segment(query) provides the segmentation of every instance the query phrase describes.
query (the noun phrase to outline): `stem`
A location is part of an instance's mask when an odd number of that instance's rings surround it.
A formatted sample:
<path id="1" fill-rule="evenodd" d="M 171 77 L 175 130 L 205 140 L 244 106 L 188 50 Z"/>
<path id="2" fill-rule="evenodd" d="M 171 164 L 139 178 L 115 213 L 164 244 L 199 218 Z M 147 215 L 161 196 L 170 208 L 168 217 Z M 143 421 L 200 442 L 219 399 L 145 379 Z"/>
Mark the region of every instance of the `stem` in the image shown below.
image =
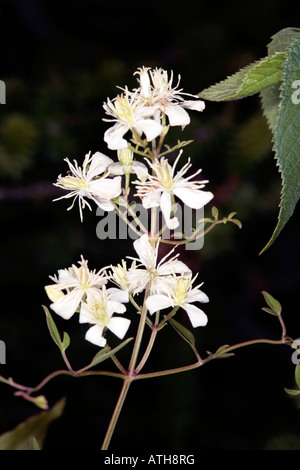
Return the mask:
<path id="1" fill-rule="evenodd" d="M 69 371 L 73 374 L 74 374 L 74 371 L 66 355 L 65 350 L 62 350 L 61 353 L 64 361 Z"/>
<path id="2" fill-rule="evenodd" d="M 137 376 L 145 364 L 150 354 L 154 344 L 156 337 L 157 334 L 159 330 L 158 321 L 159 323 L 159 312 L 156 312 L 156 315 L 155 324 L 151 326 L 152 330 L 151 335 L 146 349 L 144 354 L 139 364 L 135 369 L 135 373 Z"/>
<path id="3" fill-rule="evenodd" d="M 101 450 L 107 450 L 108 448 L 114 431 L 121 412 L 124 403 L 132 380 L 130 377 L 125 377 L 124 380 L 123 384 L 122 389 L 117 402 L 108 428 L 102 445 Z"/>
<path id="4" fill-rule="evenodd" d="M 124 214 L 118 207 L 115 203 L 114 205 L 117 215 L 122 218 L 129 227 L 130 227 L 140 238 L 141 234 L 132 224 Z M 127 208 L 126 211 L 127 213 Z"/>
<path id="5" fill-rule="evenodd" d="M 144 374 L 139 374 L 135 379 L 137 380 L 142 379 L 146 379 L 170 375 L 188 371 L 195 369 L 209 362 L 214 359 L 219 358 L 216 356 L 212 355 L 203 360 L 199 359 L 196 363 L 190 365 L 184 366 L 177 368 L 156 372 Z M 252 340 L 237 344 L 224 349 L 223 353 L 227 354 L 232 351 L 240 348 L 257 344 L 266 344 L 281 345 L 285 344 L 289 345 L 287 341 L 281 339 L 279 340 L 259 339 L 255 339 L 257 340 Z M 222 358 L 222 355 L 218 356 Z"/>
<path id="6" fill-rule="evenodd" d="M 139 219 L 136 215 L 134 211 L 129 203 L 127 203 L 126 211 L 131 215 L 137 224 L 144 233 L 148 233 L 148 231 L 147 229 Z"/>
<path id="7" fill-rule="evenodd" d="M 148 296 L 150 291 L 150 287 L 148 283 L 145 294 L 143 306 L 142 310 L 138 329 L 135 343 L 130 361 L 129 368 L 129 372 L 130 376 L 136 375 L 134 373 L 134 371 L 142 340 L 144 329 L 146 323 L 147 311 L 146 304 L 146 300 Z"/>

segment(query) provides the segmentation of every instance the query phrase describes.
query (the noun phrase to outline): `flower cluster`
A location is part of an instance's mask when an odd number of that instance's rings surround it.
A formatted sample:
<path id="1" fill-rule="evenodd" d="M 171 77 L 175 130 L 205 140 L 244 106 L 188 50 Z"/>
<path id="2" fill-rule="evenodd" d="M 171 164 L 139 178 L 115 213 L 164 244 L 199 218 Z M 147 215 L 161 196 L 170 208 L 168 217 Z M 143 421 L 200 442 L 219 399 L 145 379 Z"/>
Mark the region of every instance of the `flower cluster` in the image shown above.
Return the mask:
<path id="1" fill-rule="evenodd" d="M 145 209 L 161 209 L 166 226 L 170 231 L 180 226 L 176 214 L 176 200 L 194 209 L 200 209 L 213 199 L 213 194 L 203 189 L 209 181 L 196 179 L 201 169 L 186 177 L 192 165 L 190 159 L 177 170 L 182 153 L 180 142 L 174 149 L 180 151 L 172 165 L 166 156 L 172 149 L 161 152 L 162 145 L 170 126 L 179 126 L 183 129 L 191 121 L 187 110 L 203 111 L 205 103 L 196 96 L 185 93 L 179 87 L 180 77 L 174 87 L 172 72 L 170 78 L 165 70 L 142 67 L 136 71 L 139 86 L 130 92 L 126 86 L 119 95 L 103 104 L 104 110 L 109 117 L 103 121 L 113 122 L 105 133 L 104 138 L 109 150 L 116 151 L 117 162 L 99 151 L 85 155 L 82 166 L 75 160 L 71 163 L 69 159 L 64 159 L 70 168 L 66 176 L 59 176 L 55 185 L 68 192 L 57 199 L 73 199 L 70 210 L 78 200 L 81 222 L 83 218 L 83 209 L 87 206 L 91 211 L 90 200 L 105 211 L 118 211 L 119 206 L 125 206 L 132 216 L 132 208 L 127 199 L 131 183 L 135 186 L 135 193 L 130 195 L 140 199 Z M 51 277 L 53 284 L 46 286 L 46 292 L 51 301 L 51 309 L 65 319 L 71 318 L 75 313 L 79 313 L 79 323 L 89 323 L 86 339 L 102 348 L 106 343 L 105 332 L 109 330 L 122 339 L 129 328 L 130 320 L 121 316 L 126 310 L 125 304 L 129 302 L 138 307 L 134 297 L 144 292 L 144 307 L 150 315 L 168 308 L 176 309 L 181 308 L 186 312 L 193 327 L 206 325 L 207 315 L 193 303 L 208 303 L 208 296 L 200 290 L 200 285 L 192 287 L 196 278 L 186 264 L 179 260 L 173 247 L 166 256 L 159 259 L 159 250 L 162 235 L 151 228 L 151 234 L 140 224 L 141 232 L 132 245 L 138 257 L 124 259 L 116 266 L 111 266 L 98 272 L 89 270 L 87 262 L 83 257 L 77 266 L 59 270 L 57 276 Z M 110 281 L 115 287 L 107 287 Z M 130 181 L 132 174 L 135 179 Z"/>
<path id="2" fill-rule="evenodd" d="M 133 258 L 132 266 L 128 269 L 125 261 L 116 267 L 112 266 L 111 277 L 121 289 L 133 295 L 145 291 L 149 286 L 149 295 L 146 300 L 146 305 L 150 315 L 158 311 L 171 307 L 182 307 L 187 313 L 193 327 L 205 326 L 207 322 L 207 316 L 202 310 L 191 304 L 195 302 L 205 303 L 209 301 L 207 295 L 199 289 L 200 285 L 193 287 L 193 283 L 196 277 L 192 280 L 192 273 L 186 264 L 179 260 L 177 255 L 170 257 L 175 249 L 172 250 L 158 262 L 158 252 L 159 242 L 154 249 L 147 234 L 143 236 L 134 242 L 134 248 L 139 258 Z"/>
<path id="3" fill-rule="evenodd" d="M 173 88 L 173 73 L 169 79 L 167 71 L 160 69 L 151 70 L 150 68 L 142 67 L 135 73 L 139 75 L 139 81 L 140 87 L 130 92 L 126 87 L 123 91 L 123 94 L 119 95 L 112 101 L 108 99 L 104 106 L 105 113 L 112 118 L 103 120 L 108 121 L 112 121 L 116 123 L 105 132 L 104 139 L 107 144 L 109 149 L 115 150 L 128 147 L 128 142 L 124 137 L 126 133 L 130 130 L 135 132 L 139 135 L 145 134 L 147 141 L 151 141 L 160 135 L 163 129 L 163 125 L 161 121 L 162 116 L 167 116 L 170 126 L 179 126 L 184 127 L 191 122 L 186 109 L 201 111 L 205 109 L 205 104 L 196 96 L 185 93 L 183 93 L 182 89 L 178 89 L 180 77 L 176 86 Z M 194 100 L 185 100 L 183 95 L 195 98 Z"/>
<path id="4" fill-rule="evenodd" d="M 79 263 L 79 267 L 75 265 L 67 269 L 62 269 L 58 271 L 58 276 L 54 276 L 50 277 L 55 283 L 44 287 L 49 298 L 53 302 L 50 306 L 53 311 L 65 319 L 70 319 L 76 312 L 79 313 L 79 322 L 92 324 L 86 335 L 87 340 L 101 347 L 107 343 L 103 335 L 108 328 L 122 340 L 129 327 L 131 321 L 126 318 L 118 317 L 113 317 L 114 313 L 123 313 L 127 310 L 123 304 L 129 301 L 126 291 L 112 287 L 106 288 L 108 278 L 104 269 L 98 272 L 89 270 L 87 261 L 82 257 Z"/>

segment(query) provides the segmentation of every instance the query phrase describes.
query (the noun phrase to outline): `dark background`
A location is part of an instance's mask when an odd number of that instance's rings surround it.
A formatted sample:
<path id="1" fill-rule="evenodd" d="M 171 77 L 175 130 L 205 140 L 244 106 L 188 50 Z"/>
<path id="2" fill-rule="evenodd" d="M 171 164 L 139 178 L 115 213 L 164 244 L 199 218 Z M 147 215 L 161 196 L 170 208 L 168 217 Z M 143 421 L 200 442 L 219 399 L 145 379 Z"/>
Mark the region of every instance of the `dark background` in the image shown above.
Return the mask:
<path id="1" fill-rule="evenodd" d="M 0 366 L 0 374 L 27 385 L 35 385 L 49 373 L 64 366 L 59 351 L 49 336 L 42 305 L 49 303 L 44 291 L 49 276 L 79 260 L 82 253 L 92 269 L 120 261 L 126 255 L 134 255 L 130 241 L 100 240 L 96 237 L 97 215 L 86 210 L 81 224 L 77 208 L 67 213 L 67 201 L 51 202 L 58 192 L 53 185 L 58 174 L 66 172 L 65 157 L 81 160 L 88 151 L 101 151 L 114 158 L 102 139 L 105 131 L 103 101 L 116 95 L 118 86 L 135 86 L 134 71 L 141 66 L 162 67 L 182 76 L 181 84 L 185 91 L 195 93 L 233 73 L 243 66 L 266 55 L 271 36 L 285 27 L 300 27 L 294 22 L 300 9 L 290 2 L 215 3 L 198 1 L 174 2 L 145 2 L 72 1 L 0 0 L 1 78 L 6 84 L 7 98 L 0 110 L 1 304 L 0 337 L 6 343 L 7 363 Z M 207 327 L 194 331 L 200 353 L 216 350 L 219 346 L 257 338 L 279 338 L 281 333 L 277 319 L 260 310 L 264 305 L 262 290 L 268 291 L 282 303 L 288 334 L 299 338 L 299 234 L 298 209 L 274 245 L 262 256 L 257 255 L 268 241 L 276 224 L 280 191 L 280 179 L 271 148 L 271 137 L 262 116 L 258 95 L 244 100 L 226 103 L 206 103 L 206 112 L 192 115 L 192 125 L 174 134 L 174 138 L 193 139 L 195 143 L 184 152 L 191 157 L 195 168 L 202 168 L 221 216 L 235 210 L 243 224 L 242 231 L 232 225 L 220 226 L 207 237 L 200 252 L 182 251 L 183 258 L 199 276 L 211 301 L 204 307 L 209 319 Z M 184 374 L 135 383 L 130 391 L 111 445 L 111 450 L 252 450 L 276 448 L 300 449 L 299 414 L 297 403 L 285 394 L 284 387 L 294 387 L 293 367 L 290 348 L 260 345 L 238 351 L 233 358 L 213 362 L 201 369 Z M 52 407 L 63 395 L 67 400 L 64 416 L 50 426 L 45 445 L 46 450 L 96 450 L 100 447 L 120 389 L 118 379 L 98 378 L 73 379 L 65 377 L 54 380 L 43 391 Z M 150 371 L 187 364 L 194 360 L 185 343 L 169 328 L 162 332 L 146 370 Z M 0 432 L 5 432 L 37 412 L 37 408 L 12 394 L 14 390 L 2 383 L 0 407 Z M 74 319 L 67 323 L 56 317 L 59 330 L 71 335 L 70 359 L 76 369 L 86 365 L 98 349 L 83 339 L 86 329 Z"/>

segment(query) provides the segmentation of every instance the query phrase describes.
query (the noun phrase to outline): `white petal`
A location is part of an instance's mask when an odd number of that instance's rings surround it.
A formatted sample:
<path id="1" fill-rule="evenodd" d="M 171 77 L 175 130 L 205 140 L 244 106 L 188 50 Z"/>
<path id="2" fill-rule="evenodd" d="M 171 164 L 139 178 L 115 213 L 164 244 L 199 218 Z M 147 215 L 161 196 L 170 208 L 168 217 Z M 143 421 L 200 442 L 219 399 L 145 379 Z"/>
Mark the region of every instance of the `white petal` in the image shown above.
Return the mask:
<path id="1" fill-rule="evenodd" d="M 48 297 L 51 301 L 51 302 L 55 302 L 59 300 L 61 298 L 65 296 L 65 294 L 59 289 L 57 285 L 47 285 L 46 287 L 45 285 L 45 290 Z"/>
<path id="2" fill-rule="evenodd" d="M 137 270 L 129 271 L 127 273 L 127 277 L 129 284 L 129 290 L 134 294 L 138 293 L 144 290 L 149 280 L 149 275 L 147 271 L 142 269 L 138 270 L 137 268 Z"/>
<path id="3" fill-rule="evenodd" d="M 85 339 L 92 343 L 101 347 L 104 347 L 106 344 L 106 339 L 102 337 L 103 333 L 103 326 L 98 325 L 94 325 L 88 330 L 85 336 Z"/>
<path id="4" fill-rule="evenodd" d="M 208 191 L 204 191 L 197 189 L 191 189 L 186 187 L 180 186 L 177 187 L 175 183 L 173 190 L 174 194 L 180 199 L 188 206 L 194 209 L 199 209 L 206 204 L 214 197 L 212 193 Z"/>
<path id="5" fill-rule="evenodd" d="M 135 251 L 136 251 L 142 263 L 147 267 L 152 267 L 155 265 L 156 255 L 154 248 L 152 247 L 147 234 L 144 234 L 138 239 L 133 243 Z"/>
<path id="6" fill-rule="evenodd" d="M 186 100 L 182 105 L 183 107 L 191 110 L 202 111 L 205 109 L 205 102 L 201 100 Z"/>
<path id="7" fill-rule="evenodd" d="M 118 162 L 114 162 L 116 163 L 112 163 L 109 167 L 108 170 L 111 175 L 123 175 L 124 173 L 123 166 Z"/>
<path id="8" fill-rule="evenodd" d="M 107 303 L 107 315 L 112 317 L 113 313 L 119 313 L 121 314 L 125 312 L 126 311 L 126 307 L 121 303 L 116 301 L 112 301 L 108 300 Z"/>
<path id="9" fill-rule="evenodd" d="M 95 318 L 92 310 L 87 303 L 83 302 L 81 304 L 79 319 L 79 323 L 90 323 L 92 324 L 96 322 L 96 320 Z"/>
<path id="10" fill-rule="evenodd" d="M 141 181 L 145 181 L 147 179 L 148 171 L 147 166 L 142 163 L 137 161 L 133 161 L 132 165 L 132 169 L 136 174 Z"/>
<path id="11" fill-rule="evenodd" d="M 104 140 L 107 144 L 109 149 L 114 150 L 118 150 L 122 148 L 126 148 L 128 146 L 128 142 L 123 138 L 124 134 L 129 130 L 127 127 L 122 124 L 118 123 L 116 123 L 116 124 L 107 130 L 104 135 Z"/>
<path id="12" fill-rule="evenodd" d="M 58 272 L 58 284 L 65 283 L 67 283 L 69 287 L 73 286 L 78 285 L 78 281 L 76 280 L 72 274 L 69 269 L 59 269 Z"/>
<path id="13" fill-rule="evenodd" d="M 103 198 L 97 197 L 93 197 L 94 202 L 102 209 L 105 211 L 109 212 L 114 210 L 115 209 L 113 204 L 108 200 Z"/>
<path id="14" fill-rule="evenodd" d="M 151 295 L 147 298 L 146 302 L 147 310 L 148 308 L 150 314 L 152 315 L 153 313 L 163 309 L 168 308 L 172 306 L 171 300 L 167 296 L 157 294 L 159 295 Z"/>
<path id="15" fill-rule="evenodd" d="M 114 287 L 112 287 L 107 289 L 107 293 L 110 297 L 110 300 L 117 301 L 122 303 L 126 303 L 129 302 L 129 296 L 128 292 Z"/>
<path id="16" fill-rule="evenodd" d="M 168 228 L 172 230 L 178 227 L 179 226 L 179 222 L 177 218 L 173 216 L 173 219 L 170 218 L 172 207 L 171 194 L 166 191 L 164 191 L 161 196 L 160 202 L 161 208 L 163 214 Z"/>
<path id="17" fill-rule="evenodd" d="M 62 317 L 62 318 L 67 319 L 71 318 L 76 311 L 82 298 L 82 291 L 78 289 L 74 289 L 69 293 L 55 302 L 50 305 L 51 309 L 56 313 Z"/>
<path id="18" fill-rule="evenodd" d="M 171 262 L 167 262 L 158 267 L 158 271 L 159 275 L 170 275 L 174 273 L 182 274 L 183 275 L 187 275 L 191 274 L 191 271 L 186 264 L 179 260 L 175 260 Z"/>
<path id="19" fill-rule="evenodd" d="M 209 302 L 209 299 L 207 295 L 203 292 L 201 290 L 197 289 L 197 290 L 190 292 L 187 296 L 187 302 L 189 302 L 189 297 L 191 297 L 191 301 L 195 302 L 196 301 L 200 302 L 205 303 Z"/>
<path id="20" fill-rule="evenodd" d="M 161 191 L 159 188 L 158 190 L 154 190 L 150 192 L 145 196 L 143 198 L 142 203 L 144 208 L 147 209 L 154 207 L 159 207 L 160 205 Z"/>
<path id="21" fill-rule="evenodd" d="M 166 113 L 169 119 L 169 122 L 171 126 L 185 126 L 189 124 L 190 123 L 190 119 L 189 115 L 180 105 L 170 104 L 166 106 L 165 114 Z"/>
<path id="22" fill-rule="evenodd" d="M 151 141 L 157 137 L 162 132 L 163 128 L 161 124 L 152 119 L 144 119 L 137 121 L 134 123 L 134 127 L 136 131 L 141 135 L 143 132 L 146 136 L 147 141 Z"/>
<path id="23" fill-rule="evenodd" d="M 110 320 L 110 321 L 108 325 L 108 329 L 114 333 L 118 338 L 123 339 L 131 323 L 129 319 L 120 317 L 115 317 Z"/>
<path id="24" fill-rule="evenodd" d="M 190 304 L 185 303 L 182 307 L 187 313 L 191 322 L 193 327 L 205 326 L 206 325 L 208 320 L 207 316 L 202 310 L 195 306 Z"/>
<path id="25" fill-rule="evenodd" d="M 100 152 L 96 152 L 92 157 L 89 168 L 88 172 L 88 176 L 89 180 L 90 180 L 96 176 L 101 174 L 106 170 L 109 165 L 113 163 L 113 160 L 102 153 Z"/>
<path id="26" fill-rule="evenodd" d="M 122 180 L 120 176 L 113 178 L 105 178 L 91 181 L 88 186 L 88 190 L 90 191 L 93 196 L 104 198 L 109 200 L 114 198 L 120 195 L 121 191 L 121 182 Z"/>

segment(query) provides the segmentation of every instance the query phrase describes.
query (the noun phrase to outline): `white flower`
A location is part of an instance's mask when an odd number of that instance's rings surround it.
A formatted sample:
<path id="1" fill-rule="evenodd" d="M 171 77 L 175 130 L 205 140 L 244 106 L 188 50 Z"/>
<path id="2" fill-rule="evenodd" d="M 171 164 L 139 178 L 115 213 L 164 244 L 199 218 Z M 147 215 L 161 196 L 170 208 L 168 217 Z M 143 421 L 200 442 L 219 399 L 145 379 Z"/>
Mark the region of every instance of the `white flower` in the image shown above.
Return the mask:
<path id="1" fill-rule="evenodd" d="M 144 208 L 160 207 L 167 225 L 169 229 L 175 229 L 179 224 L 179 220 L 175 217 L 171 219 L 172 205 L 172 199 L 175 195 L 185 204 L 194 209 L 200 209 L 213 198 L 213 193 L 206 191 L 201 191 L 207 181 L 190 181 L 190 179 L 196 176 L 202 170 L 198 170 L 195 174 L 183 179 L 183 175 L 188 171 L 191 166 L 190 161 L 184 165 L 182 169 L 175 174 L 175 169 L 182 152 L 180 152 L 173 166 L 173 168 L 164 157 L 154 163 L 148 162 L 155 174 L 151 176 L 149 173 L 147 182 L 134 181 L 137 187 L 137 194 L 141 199 Z"/>
<path id="2" fill-rule="evenodd" d="M 169 80 L 167 71 L 160 69 L 151 70 L 150 68 L 142 67 L 136 72 L 140 77 L 139 81 L 140 85 L 140 98 L 145 104 L 153 107 L 160 113 L 166 114 L 168 117 L 170 126 L 181 126 L 183 127 L 190 123 L 190 118 L 185 108 L 190 110 L 203 111 L 205 107 L 205 103 L 196 95 L 192 95 L 184 92 L 178 88 L 180 80 L 180 76 L 179 76 L 177 85 L 173 88 L 173 72 L 171 72 L 171 76 Z M 196 100 L 185 100 L 182 95 L 196 98 Z M 152 83 L 151 87 L 149 75 L 151 77 Z"/>
<path id="3" fill-rule="evenodd" d="M 167 261 L 166 260 L 174 250 L 173 249 L 157 263 L 159 242 L 158 241 L 155 248 L 153 248 L 146 233 L 134 242 L 134 247 L 140 259 L 134 259 L 134 264 L 127 272 L 127 278 L 129 282 L 129 289 L 134 294 L 138 293 L 144 290 L 149 281 L 151 281 L 150 290 L 151 293 L 157 293 L 164 292 L 166 283 L 171 275 L 178 273 L 188 275 L 191 271 L 185 264 L 177 259 L 178 255 L 176 255 Z M 136 266 L 136 261 L 139 263 Z"/>
<path id="4" fill-rule="evenodd" d="M 109 149 L 116 150 L 128 147 L 128 142 L 123 137 L 128 131 L 133 129 L 140 135 L 145 134 L 147 141 L 151 141 L 161 134 L 163 128 L 161 124 L 153 119 L 153 108 L 145 106 L 136 100 L 135 94 L 130 94 L 126 88 L 124 95 L 119 95 L 112 101 L 108 99 L 106 103 L 103 104 L 104 109 L 107 114 L 113 117 L 112 121 L 116 123 L 104 133 L 104 139 L 107 144 Z M 112 120 L 102 119 L 105 121 L 110 121 Z"/>
<path id="5" fill-rule="evenodd" d="M 142 163 L 133 159 L 133 152 L 128 148 L 118 149 L 118 156 L 119 162 L 113 163 L 109 166 L 109 173 L 112 175 L 118 175 L 134 173 L 138 176 L 139 179 L 143 181 L 146 180 L 148 174 L 148 170 L 145 164 Z"/>
<path id="6" fill-rule="evenodd" d="M 91 199 L 100 207 L 106 211 L 111 211 L 115 208 L 110 201 L 121 194 L 121 177 L 108 178 L 107 168 L 113 163 L 113 160 L 98 151 L 90 157 L 90 153 L 85 156 L 82 168 L 78 166 L 76 159 L 73 164 L 67 159 L 65 159 L 69 167 L 71 174 L 63 177 L 60 174 L 57 181 L 54 185 L 66 190 L 71 191 L 66 195 L 55 199 L 55 201 L 65 198 L 74 198 L 72 205 L 68 209 L 72 209 L 77 198 L 79 203 L 79 207 L 81 222 L 83 218 L 82 210 L 87 206 L 91 211 L 91 207 L 85 198 Z"/>
<path id="7" fill-rule="evenodd" d="M 205 326 L 208 320 L 206 314 L 199 308 L 191 304 L 194 302 L 200 302 L 205 303 L 210 301 L 207 295 L 199 289 L 200 285 L 194 288 L 192 286 L 193 281 L 190 276 L 186 277 L 173 277 L 172 281 L 169 284 L 169 288 L 165 294 L 150 295 L 145 302 L 151 316 L 154 312 L 172 307 L 173 308 L 178 306 L 184 309 L 187 313 L 193 327 Z"/>
<path id="8" fill-rule="evenodd" d="M 115 288 L 106 289 L 104 285 L 101 290 L 99 290 L 96 296 L 86 302 L 82 302 L 80 311 L 79 322 L 82 323 L 88 323 L 93 326 L 90 327 L 86 334 L 85 339 L 101 347 L 106 346 L 106 339 L 104 338 L 104 334 L 107 328 L 114 333 L 118 338 L 123 339 L 130 325 L 130 320 L 122 317 L 114 317 L 113 314 L 117 313 L 121 314 L 125 312 L 126 308 L 123 304 L 123 302 L 129 302 L 128 293 Z"/>
<path id="9" fill-rule="evenodd" d="M 71 318 L 76 311 L 78 309 L 83 298 L 89 299 L 94 297 L 102 286 L 108 281 L 103 270 L 97 272 L 94 270 L 92 271 L 88 269 L 88 263 L 82 256 L 78 266 L 74 265 L 67 269 L 60 269 L 57 276 L 49 277 L 56 283 L 44 287 L 48 296 L 53 303 L 50 306 L 53 311 L 65 319 Z"/>

